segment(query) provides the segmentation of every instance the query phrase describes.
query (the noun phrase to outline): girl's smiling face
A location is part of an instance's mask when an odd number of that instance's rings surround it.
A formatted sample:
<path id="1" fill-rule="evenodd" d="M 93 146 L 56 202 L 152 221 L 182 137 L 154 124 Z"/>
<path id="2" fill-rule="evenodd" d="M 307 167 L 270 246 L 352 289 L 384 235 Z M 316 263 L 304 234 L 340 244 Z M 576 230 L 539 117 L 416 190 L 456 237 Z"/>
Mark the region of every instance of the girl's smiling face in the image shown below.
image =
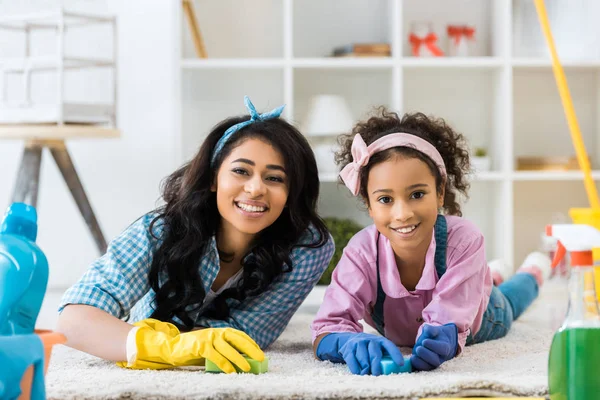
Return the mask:
<path id="1" fill-rule="evenodd" d="M 260 139 L 250 138 L 235 147 L 223 161 L 211 190 L 216 191 L 217 206 L 223 223 L 228 224 L 241 233 L 254 235 L 273 224 L 281 214 L 287 202 L 289 189 L 284 160 L 280 152 L 275 149 L 272 145 Z"/>
<path id="2" fill-rule="evenodd" d="M 437 192 L 435 177 L 426 163 L 419 159 L 396 154 L 389 159 L 373 166 L 369 171 L 367 187 L 369 213 L 379 231 L 388 238 L 397 256 L 412 254 L 416 249 L 426 252 L 431 241 L 433 230 L 438 214 L 438 210 L 443 204 L 444 194 Z"/>

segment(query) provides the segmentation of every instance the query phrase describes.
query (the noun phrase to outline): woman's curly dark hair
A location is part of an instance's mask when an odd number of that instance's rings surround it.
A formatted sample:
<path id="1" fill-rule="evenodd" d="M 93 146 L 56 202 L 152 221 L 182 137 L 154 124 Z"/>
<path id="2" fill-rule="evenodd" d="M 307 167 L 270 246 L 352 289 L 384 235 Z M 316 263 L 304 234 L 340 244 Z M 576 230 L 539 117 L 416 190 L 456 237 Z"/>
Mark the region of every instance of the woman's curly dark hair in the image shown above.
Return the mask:
<path id="1" fill-rule="evenodd" d="M 289 184 L 287 203 L 277 220 L 258 234 L 249 251 L 242 259 L 243 273 L 236 286 L 224 290 L 200 315 L 224 321 L 229 315 L 228 298 L 242 301 L 246 298 L 260 294 L 281 274 L 292 270 L 291 251 L 296 247 L 320 247 L 329 240 L 327 228 L 316 212 L 320 184 L 316 162 L 311 148 L 304 136 L 290 124 L 279 118 L 256 122 L 233 134 L 211 165 L 211 157 L 217 143 L 229 127 L 249 119 L 249 115 L 227 119 L 218 124 L 208 135 L 196 156 L 188 163 L 169 176 L 163 184 L 162 193 L 166 204 L 156 210 L 157 214 L 149 228 L 157 243 L 149 274 L 150 285 L 156 294 L 155 310 L 150 317 L 165 321 L 169 321 L 183 328 L 192 329 L 195 322 L 189 314 L 200 309 L 206 295 L 199 271 L 201 261 L 218 229 L 221 219 L 217 208 L 216 193 L 210 190 L 223 161 L 233 149 L 249 138 L 256 138 L 272 145 L 282 155 Z M 313 235 L 309 244 L 297 244 L 309 232 Z M 155 233 L 154 226 L 164 228 L 158 238 Z M 183 322 L 183 326 L 176 321 L 174 316 Z"/>
<path id="2" fill-rule="evenodd" d="M 382 106 L 376 110 L 376 115 L 356 124 L 351 133 L 342 135 L 337 139 L 341 149 L 336 153 L 335 160 L 341 169 L 353 161 L 351 151 L 353 139 L 356 134 L 360 134 L 367 145 L 382 137 L 393 133 L 402 132 L 412 134 L 430 142 L 439 152 L 445 164 L 448 178 L 445 183 L 443 208 L 446 214 L 462 216 L 461 208 L 457 199 L 458 191 L 467 199 L 469 186 L 466 174 L 470 174 L 470 165 L 468 147 L 463 135 L 455 131 L 442 119 L 429 116 L 419 112 L 406 114 L 400 119 L 397 113 L 391 112 Z M 441 193 L 443 181 L 441 174 L 433 161 L 426 155 L 414 149 L 407 147 L 396 147 L 374 154 L 369 160 L 368 164 L 360 171 L 360 194 L 364 202 L 368 205 L 367 181 L 370 169 L 377 164 L 390 159 L 393 155 L 398 154 L 408 157 L 420 159 L 426 163 L 435 177 L 437 192 Z"/>

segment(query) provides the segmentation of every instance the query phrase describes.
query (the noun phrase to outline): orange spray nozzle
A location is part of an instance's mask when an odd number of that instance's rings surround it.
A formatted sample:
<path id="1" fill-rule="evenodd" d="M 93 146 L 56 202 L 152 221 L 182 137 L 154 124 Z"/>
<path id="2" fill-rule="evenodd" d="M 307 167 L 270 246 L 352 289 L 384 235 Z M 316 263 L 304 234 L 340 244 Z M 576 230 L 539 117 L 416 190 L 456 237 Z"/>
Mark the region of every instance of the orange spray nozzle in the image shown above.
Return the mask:
<path id="1" fill-rule="evenodd" d="M 557 248 L 551 264 L 552 268 L 556 267 L 564 257 L 566 253 L 566 249 L 564 245 L 563 245 L 561 241 L 557 241 Z"/>

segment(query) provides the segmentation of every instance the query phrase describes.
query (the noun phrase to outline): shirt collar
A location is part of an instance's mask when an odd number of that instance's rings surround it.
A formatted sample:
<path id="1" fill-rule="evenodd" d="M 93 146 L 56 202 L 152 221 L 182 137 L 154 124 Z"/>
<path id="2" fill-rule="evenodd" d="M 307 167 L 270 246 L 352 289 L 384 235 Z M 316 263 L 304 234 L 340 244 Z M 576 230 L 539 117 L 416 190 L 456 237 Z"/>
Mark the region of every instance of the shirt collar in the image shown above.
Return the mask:
<path id="1" fill-rule="evenodd" d="M 207 254 L 211 257 L 211 266 L 218 271 L 220 268 L 220 259 L 216 239 L 216 235 L 212 235 L 207 245 L 206 250 Z M 251 251 L 243 260 L 243 262 L 248 262 L 252 260 L 255 256 Z"/>
<path id="2" fill-rule="evenodd" d="M 402 285 L 399 272 L 397 266 L 393 249 L 387 237 L 380 235 L 378 246 L 379 262 L 381 281 L 382 286 L 387 296 L 395 298 L 401 298 L 410 295 L 409 291 Z M 437 276 L 434 261 L 435 250 L 436 248 L 435 235 L 432 235 L 432 239 L 426 254 L 425 265 L 422 275 L 414 290 L 426 291 L 435 288 L 437 281 Z"/>
<path id="3" fill-rule="evenodd" d="M 216 240 L 216 235 L 212 235 L 209 241 L 207 249 L 208 251 L 212 251 L 217 257 L 218 260 L 218 250 Z"/>

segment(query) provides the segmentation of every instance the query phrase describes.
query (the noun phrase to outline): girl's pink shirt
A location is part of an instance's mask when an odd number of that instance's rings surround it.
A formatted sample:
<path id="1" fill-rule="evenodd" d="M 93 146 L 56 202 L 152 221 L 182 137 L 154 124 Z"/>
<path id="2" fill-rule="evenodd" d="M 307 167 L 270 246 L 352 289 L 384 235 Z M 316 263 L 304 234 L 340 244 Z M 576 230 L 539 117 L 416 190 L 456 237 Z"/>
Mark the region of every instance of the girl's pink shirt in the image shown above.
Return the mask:
<path id="1" fill-rule="evenodd" d="M 480 327 L 483 315 L 487 307 L 492 287 L 491 273 L 486 261 L 483 235 L 473 223 L 457 216 L 446 216 L 448 233 L 447 244 L 446 271 L 439 280 L 434 263 L 436 245 L 434 234 L 426 254 L 424 270 L 414 291 L 409 291 L 402 285 L 393 250 L 388 239 L 384 235 L 380 235 L 378 251 L 382 287 L 386 294 L 384 306 L 385 336 L 399 346 L 414 346 L 423 324 L 442 325 L 453 322 L 458 328 L 459 353 L 463 348 L 469 333 L 476 334 Z M 371 315 L 377 296 L 377 228 L 373 224 L 363 229 L 351 239 L 333 273 L 331 283 L 327 289 L 323 302 L 311 326 L 313 342 L 321 333 L 336 332 L 362 332 L 361 319 L 375 328 Z"/>

